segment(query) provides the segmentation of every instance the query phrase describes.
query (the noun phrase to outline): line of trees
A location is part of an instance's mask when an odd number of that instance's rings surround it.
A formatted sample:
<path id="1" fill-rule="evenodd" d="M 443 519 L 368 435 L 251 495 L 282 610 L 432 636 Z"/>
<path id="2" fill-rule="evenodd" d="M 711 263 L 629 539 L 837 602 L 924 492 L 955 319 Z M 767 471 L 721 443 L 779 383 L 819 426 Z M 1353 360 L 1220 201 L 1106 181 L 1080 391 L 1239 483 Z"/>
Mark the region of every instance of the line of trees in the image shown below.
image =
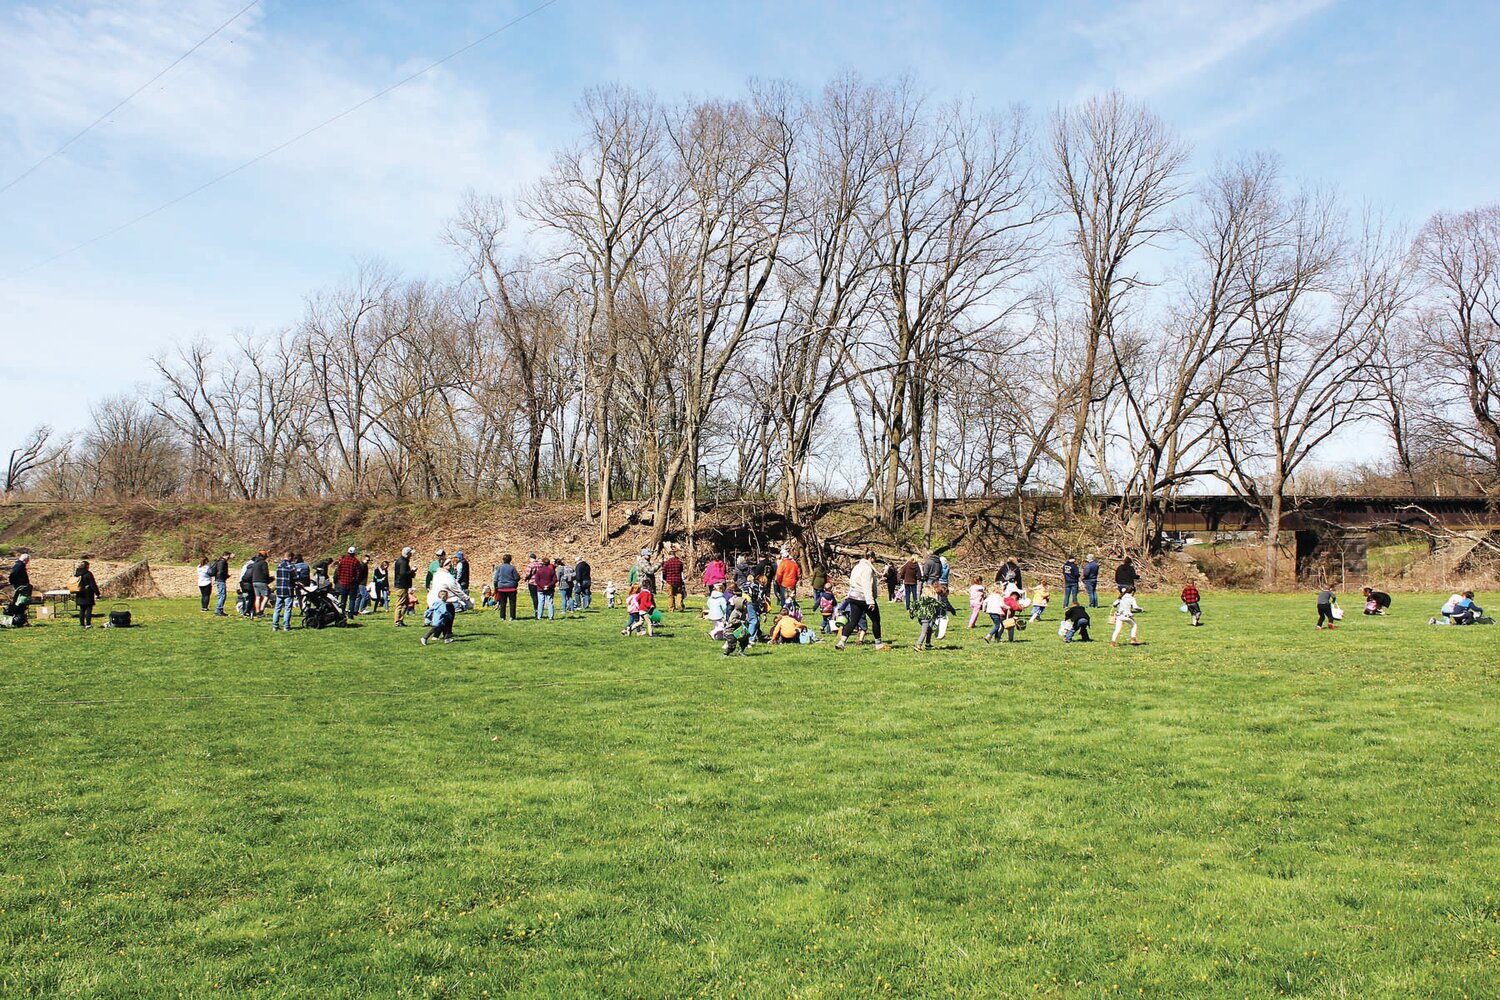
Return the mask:
<path id="1" fill-rule="evenodd" d="M 1322 489 L 1491 494 L 1500 481 L 1500 206 L 1432 217 L 1411 239 L 1369 213 L 1350 213 L 1329 190 L 1288 181 L 1274 155 L 1252 155 L 1192 176 L 1187 146 L 1151 109 L 1112 93 L 1060 110 L 1045 120 L 934 100 L 909 78 L 879 85 L 843 76 L 811 96 L 781 84 L 754 84 L 738 99 L 668 102 L 618 86 L 589 91 L 578 104 L 579 135 L 513 203 L 470 193 L 444 231 L 459 267 L 450 281 L 408 280 L 368 263 L 343 284 L 311 295 L 300 322 L 281 331 L 184 345 L 157 358 L 154 385 L 97 403 L 86 431 L 62 441 L 42 427 L 10 455 L 4 490 L 51 498 L 507 495 L 580 499 L 603 540 L 621 497 L 647 504 L 658 535 L 677 517 L 690 537 L 700 502 L 749 495 L 777 504 L 795 524 L 813 497 L 857 496 L 891 529 L 919 520 L 930 535 L 936 497 L 1059 492 L 1068 510 L 1090 492 L 1125 496 L 1137 549 L 1153 544 L 1162 499 L 1183 488 L 1229 488 L 1260 507 L 1273 531 L 1296 492 Z M 1330 481 L 1331 443 L 1378 435 L 1388 460 Z"/>

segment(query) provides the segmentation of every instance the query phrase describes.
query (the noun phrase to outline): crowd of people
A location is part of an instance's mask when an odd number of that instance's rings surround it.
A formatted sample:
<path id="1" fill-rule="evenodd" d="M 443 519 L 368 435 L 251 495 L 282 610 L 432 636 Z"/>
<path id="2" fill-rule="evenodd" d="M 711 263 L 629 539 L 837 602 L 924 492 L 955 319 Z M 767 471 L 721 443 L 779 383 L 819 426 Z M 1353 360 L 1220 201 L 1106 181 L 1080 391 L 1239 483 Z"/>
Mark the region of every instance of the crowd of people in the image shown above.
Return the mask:
<path id="1" fill-rule="evenodd" d="M 311 562 L 290 550 L 273 566 L 267 550 L 257 551 L 238 569 L 235 612 L 248 620 L 271 618 L 272 631 L 287 631 L 299 624 L 337 625 L 384 610 L 401 629 L 425 597 L 423 644 L 453 642 L 455 617 L 462 611 L 493 609 L 502 621 L 518 620 L 520 592 L 529 596 L 526 618 L 553 621 L 593 611 L 594 570 L 583 556 L 566 559 L 532 551 L 523 566 L 505 553 L 484 584 L 478 603 L 470 598 L 471 566 L 464 552 L 438 549 L 424 570 L 420 595 L 414 549 L 406 546 L 393 561 L 377 560 L 351 545 L 338 557 Z M 753 645 L 806 644 L 831 639 L 836 651 L 871 640 L 879 652 L 893 648 L 883 634 L 881 599 L 904 610 L 917 629 L 913 650 L 927 652 L 948 635 L 950 619 L 962 618 L 951 589 L 952 566 L 945 556 L 932 550 L 884 560 L 867 551 L 855 559 L 840 597 L 824 565 L 805 570 L 789 546 L 775 555 L 738 555 L 731 564 L 719 555 L 706 562 L 701 575 L 709 637 L 722 644 L 723 656 L 742 655 Z M 1091 642 L 1092 613 L 1100 608 L 1101 562 L 1091 553 L 1081 561 L 1068 554 L 1055 574 L 1038 574 L 1028 590 L 1018 560 L 1003 560 L 988 583 L 981 574 L 967 584 L 968 629 L 985 628 L 983 643 L 1012 642 L 1054 606 L 1051 577 L 1062 585 L 1056 633 L 1063 642 Z M 611 579 L 604 587 L 606 609 L 624 605 L 623 637 L 652 637 L 667 615 L 687 612 L 689 567 L 680 550 L 670 541 L 659 552 L 642 548 L 621 588 Z M 1140 645 L 1139 569 L 1128 555 L 1113 570 L 1114 592 L 1108 606 L 1109 643 Z M 227 550 L 214 559 L 200 558 L 197 571 L 201 613 L 224 617 L 235 556 Z M 69 588 L 83 628 L 91 628 L 100 589 L 86 559 L 78 564 Z M 1429 623 L 1447 625 L 1489 623 L 1471 591 L 1453 594 Z M 1344 617 L 1333 587 L 1321 586 L 1316 595 L 1317 629 L 1335 630 Z M 1189 582 L 1180 590 L 1180 608 L 1194 628 L 1204 623 L 1199 586 Z M 1362 590 L 1364 615 L 1387 616 L 1393 603 L 1388 593 L 1367 586 Z M 21 554 L 8 574 L 13 594 L 30 596 L 29 555 Z"/>

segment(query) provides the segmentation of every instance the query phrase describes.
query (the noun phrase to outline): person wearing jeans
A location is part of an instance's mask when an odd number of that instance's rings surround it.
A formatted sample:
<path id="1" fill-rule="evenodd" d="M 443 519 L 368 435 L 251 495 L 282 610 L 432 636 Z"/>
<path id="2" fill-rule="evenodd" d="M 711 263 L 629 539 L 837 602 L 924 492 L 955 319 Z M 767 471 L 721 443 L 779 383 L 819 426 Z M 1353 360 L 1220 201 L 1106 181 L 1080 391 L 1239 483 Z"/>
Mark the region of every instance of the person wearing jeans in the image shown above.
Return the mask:
<path id="1" fill-rule="evenodd" d="M 550 560 L 544 559 L 538 563 L 531 580 L 537 593 L 536 619 L 541 620 L 545 611 L 547 618 L 555 621 L 554 593 L 557 581 L 556 570 Z"/>
<path id="2" fill-rule="evenodd" d="M 211 568 L 211 575 L 216 594 L 217 604 L 214 612 L 216 616 L 225 616 L 224 607 L 226 599 L 230 560 L 233 557 L 231 553 L 225 552 L 214 562 Z"/>
<path id="3" fill-rule="evenodd" d="M 295 557 L 292 553 L 287 553 L 285 558 L 277 564 L 275 575 L 275 601 L 273 613 L 273 632 L 278 630 L 291 631 L 292 617 L 296 605 L 297 587 L 297 569 Z"/>
<path id="4" fill-rule="evenodd" d="M 1069 554 L 1062 568 L 1062 575 L 1064 583 L 1063 605 L 1065 609 L 1071 608 L 1079 593 L 1081 576 L 1081 570 L 1075 558 Z"/>
<path id="5" fill-rule="evenodd" d="M 1098 608 L 1097 588 L 1100 566 L 1093 555 L 1089 555 L 1085 566 L 1082 571 L 1082 583 L 1088 595 L 1090 608 Z"/>

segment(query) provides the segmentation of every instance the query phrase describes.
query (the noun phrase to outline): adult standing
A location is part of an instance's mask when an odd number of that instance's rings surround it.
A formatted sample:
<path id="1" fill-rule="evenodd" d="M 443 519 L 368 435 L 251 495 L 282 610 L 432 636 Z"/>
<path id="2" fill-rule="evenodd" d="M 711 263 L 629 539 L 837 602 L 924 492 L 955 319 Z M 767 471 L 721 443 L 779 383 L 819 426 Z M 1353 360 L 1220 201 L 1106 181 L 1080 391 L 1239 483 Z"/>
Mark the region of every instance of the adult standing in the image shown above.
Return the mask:
<path id="1" fill-rule="evenodd" d="M 921 574 L 924 594 L 931 594 L 940 581 L 942 576 L 943 568 L 941 560 L 934 551 L 928 549 L 921 564 Z"/>
<path id="2" fill-rule="evenodd" d="M 1073 555 L 1068 555 L 1062 567 L 1062 575 L 1064 586 L 1063 605 L 1065 609 L 1071 609 L 1078 596 L 1081 578 L 1081 568 Z"/>
<path id="3" fill-rule="evenodd" d="M 391 574 L 393 610 L 395 627 L 405 627 L 405 619 L 410 601 L 410 591 L 414 584 L 415 573 L 409 562 L 415 551 L 409 547 L 404 547 L 393 565 Z"/>
<path id="4" fill-rule="evenodd" d="M 889 602 L 894 603 L 897 599 L 897 592 L 900 585 L 900 576 L 898 567 L 893 560 L 885 560 L 882 576 L 886 587 Z"/>
<path id="5" fill-rule="evenodd" d="M 591 566 L 587 560 L 580 556 L 576 560 L 574 571 L 575 598 L 581 610 L 587 611 L 591 605 L 592 571 Z"/>
<path id="6" fill-rule="evenodd" d="M 812 609 L 816 609 L 824 593 L 827 589 L 827 570 L 820 562 L 813 566 L 810 576 L 811 597 Z"/>
<path id="7" fill-rule="evenodd" d="M 29 571 L 28 566 L 30 559 L 30 553 L 21 553 L 14 562 L 10 570 L 8 580 L 10 586 L 14 591 L 24 587 L 30 588 Z"/>
<path id="8" fill-rule="evenodd" d="M 502 556 L 502 561 L 493 571 L 491 585 L 495 594 L 496 604 L 501 620 L 517 620 L 517 595 L 521 582 L 521 573 L 514 564 L 512 555 L 507 553 Z"/>
<path id="9" fill-rule="evenodd" d="M 657 588 L 657 575 L 661 569 L 660 565 L 652 562 L 652 554 L 650 549 L 642 549 L 639 557 L 634 567 L 636 579 L 641 588 L 655 595 Z"/>
<path id="10" fill-rule="evenodd" d="M 538 591 L 535 581 L 535 575 L 539 564 L 536 552 L 532 552 L 529 556 L 528 563 L 525 569 L 523 580 L 528 589 L 534 616 L 540 618 L 538 602 Z"/>
<path id="11" fill-rule="evenodd" d="M 278 563 L 275 572 L 275 603 L 273 613 L 273 633 L 279 628 L 287 632 L 291 630 L 292 613 L 295 607 L 297 592 L 297 565 L 294 553 L 288 552 L 283 560 Z"/>
<path id="12" fill-rule="evenodd" d="M 903 590 L 903 599 L 909 614 L 911 613 L 918 595 L 918 591 L 922 575 L 921 567 L 915 555 L 911 555 L 898 571 Z"/>
<path id="13" fill-rule="evenodd" d="M 389 571 L 388 564 L 383 561 L 372 568 L 371 577 L 374 593 L 374 599 L 373 610 L 378 611 L 388 606 L 389 594 Z"/>
<path id="14" fill-rule="evenodd" d="M 553 560 L 554 567 L 557 575 L 557 587 L 565 616 L 570 616 L 574 608 L 574 573 L 572 568 L 564 563 L 560 557 Z"/>
<path id="15" fill-rule="evenodd" d="M 360 614 L 368 613 L 371 602 L 370 579 L 370 568 L 368 556 L 360 556 L 358 560 L 358 570 L 355 589 L 355 613 Z"/>
<path id="16" fill-rule="evenodd" d="M 789 600 L 795 601 L 801 574 L 801 567 L 788 552 L 780 561 L 777 566 L 775 576 L 775 589 L 778 599 L 778 607 L 784 604 Z"/>
<path id="17" fill-rule="evenodd" d="M 722 558 L 716 555 L 706 565 L 703 576 L 703 581 L 706 589 L 709 593 L 713 592 L 715 585 L 724 583 L 727 577 L 727 566 Z"/>
<path id="18" fill-rule="evenodd" d="M 1115 583 L 1122 595 L 1135 589 L 1138 579 L 1138 574 L 1130 556 L 1127 555 L 1115 571 Z"/>
<path id="19" fill-rule="evenodd" d="M 254 617 L 262 617 L 270 601 L 272 576 L 268 551 L 262 550 L 257 555 L 252 565 L 252 576 L 251 581 L 254 594 Z"/>
<path id="20" fill-rule="evenodd" d="M 439 570 L 443 569 L 447 555 L 445 549 L 440 548 L 436 551 L 435 558 L 429 564 L 427 568 L 424 584 L 424 589 L 431 591 L 433 577 Z"/>
<path id="21" fill-rule="evenodd" d="M 557 581 L 556 569 L 548 559 L 543 558 L 538 564 L 533 575 L 533 583 L 540 602 L 536 608 L 536 620 L 542 620 L 544 608 L 550 620 L 555 620 L 554 594 Z"/>
<path id="22" fill-rule="evenodd" d="M 751 575 L 751 570 L 747 558 L 742 555 L 737 557 L 733 574 L 734 585 L 736 592 L 746 593 Z"/>
<path id="23" fill-rule="evenodd" d="M 469 589 L 470 573 L 470 565 L 463 551 L 456 551 L 456 561 L 454 569 L 454 575 L 460 589 L 467 593 Z"/>
<path id="24" fill-rule="evenodd" d="M 1024 591 L 1023 576 L 1018 563 L 1014 557 L 1010 557 L 998 570 L 994 582 L 1014 587 L 1018 591 Z"/>
<path id="25" fill-rule="evenodd" d="M 209 612 L 209 607 L 213 581 L 212 570 L 212 565 L 206 556 L 201 556 L 197 568 L 197 583 L 200 593 L 201 604 L 200 611 L 204 613 Z"/>
<path id="26" fill-rule="evenodd" d="M 874 555 L 871 551 L 860 558 L 850 572 L 847 596 L 848 611 L 846 621 L 840 630 L 835 649 L 842 652 L 849 635 L 853 633 L 857 635 L 856 644 L 862 644 L 865 632 L 865 622 L 870 606 L 878 601 L 877 580 L 873 561 Z"/>
<path id="27" fill-rule="evenodd" d="M 100 595 L 100 590 L 94 575 L 91 571 L 89 560 L 81 560 L 75 570 L 77 585 L 75 599 L 81 627 L 87 629 L 91 628 L 94 607 Z"/>
<path id="28" fill-rule="evenodd" d="M 232 553 L 225 551 L 220 556 L 212 565 L 211 574 L 216 593 L 216 607 L 214 612 L 215 616 L 225 616 L 224 606 L 226 601 L 227 587 L 227 581 L 229 576 Z"/>
<path id="29" fill-rule="evenodd" d="M 357 613 L 356 591 L 360 569 L 359 561 L 356 557 L 356 546 L 349 546 L 344 555 L 339 558 L 334 570 L 333 581 L 341 610 L 347 614 Z"/>
<path id="30" fill-rule="evenodd" d="M 74 602 L 78 607 L 78 623 L 85 628 L 93 628 L 93 607 L 99 599 L 99 584 L 89 567 L 89 559 L 80 559 L 73 575 L 78 579 L 77 589 L 74 593 Z"/>
<path id="31" fill-rule="evenodd" d="M 674 549 L 662 563 L 660 569 L 662 581 L 667 585 L 669 601 L 669 611 L 680 612 L 685 611 L 685 595 L 686 591 L 683 562 Z"/>
<path id="32" fill-rule="evenodd" d="M 1094 555 L 1090 554 L 1082 570 L 1081 580 L 1089 599 L 1088 608 L 1098 608 L 1097 586 L 1101 567 Z"/>

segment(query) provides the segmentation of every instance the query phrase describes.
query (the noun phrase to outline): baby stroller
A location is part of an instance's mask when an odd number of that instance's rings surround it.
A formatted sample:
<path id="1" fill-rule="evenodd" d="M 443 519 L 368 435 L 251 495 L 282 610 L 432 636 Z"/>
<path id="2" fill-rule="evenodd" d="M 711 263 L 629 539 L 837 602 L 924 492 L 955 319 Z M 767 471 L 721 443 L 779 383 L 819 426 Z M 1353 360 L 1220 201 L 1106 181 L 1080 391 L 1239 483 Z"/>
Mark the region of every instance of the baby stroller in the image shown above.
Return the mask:
<path id="1" fill-rule="evenodd" d="M 304 628 L 317 629 L 332 627 L 342 627 L 348 625 L 348 618 L 332 595 L 331 587 L 309 584 L 302 588 L 303 595 L 302 624 Z"/>
<path id="2" fill-rule="evenodd" d="M 0 610 L 0 628 L 17 628 L 27 626 L 28 621 L 27 609 L 31 603 L 32 589 L 30 585 L 22 585 L 16 589 L 13 595 Z"/>

